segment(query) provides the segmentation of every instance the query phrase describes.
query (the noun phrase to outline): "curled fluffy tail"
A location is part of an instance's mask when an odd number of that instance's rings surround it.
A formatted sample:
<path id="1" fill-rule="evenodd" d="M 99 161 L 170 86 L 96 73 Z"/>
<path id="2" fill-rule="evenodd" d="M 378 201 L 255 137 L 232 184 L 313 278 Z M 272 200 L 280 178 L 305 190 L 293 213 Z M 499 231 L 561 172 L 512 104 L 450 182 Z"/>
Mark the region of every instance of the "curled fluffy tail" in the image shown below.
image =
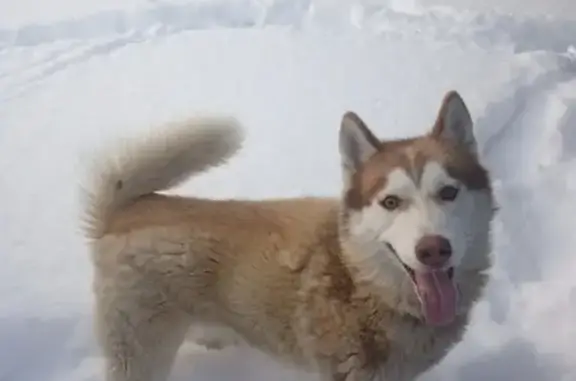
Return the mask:
<path id="1" fill-rule="evenodd" d="M 84 198 L 82 207 L 84 235 L 93 239 L 100 237 L 104 232 L 111 213 L 138 197 L 177 186 L 193 175 L 223 164 L 240 149 L 243 139 L 242 128 L 235 119 L 223 117 L 190 119 L 169 125 L 160 131 L 154 132 L 143 138 L 123 141 L 120 146 L 97 155 L 90 171 L 88 185 L 82 188 Z"/>

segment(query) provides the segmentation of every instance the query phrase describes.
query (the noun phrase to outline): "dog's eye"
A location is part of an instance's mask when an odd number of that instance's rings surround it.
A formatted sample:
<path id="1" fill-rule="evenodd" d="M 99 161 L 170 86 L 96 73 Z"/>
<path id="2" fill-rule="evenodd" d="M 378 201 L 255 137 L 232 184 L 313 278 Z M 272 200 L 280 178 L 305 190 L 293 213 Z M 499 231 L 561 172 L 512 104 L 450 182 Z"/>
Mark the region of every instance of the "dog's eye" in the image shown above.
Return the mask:
<path id="1" fill-rule="evenodd" d="M 456 187 L 451 185 L 448 185 L 441 188 L 438 193 L 438 197 L 443 201 L 454 201 L 457 196 L 460 190 Z"/>
<path id="2" fill-rule="evenodd" d="M 384 208 L 390 211 L 397 209 L 400 205 L 402 200 L 397 196 L 392 195 L 385 197 L 381 202 L 380 200 L 380 205 Z"/>

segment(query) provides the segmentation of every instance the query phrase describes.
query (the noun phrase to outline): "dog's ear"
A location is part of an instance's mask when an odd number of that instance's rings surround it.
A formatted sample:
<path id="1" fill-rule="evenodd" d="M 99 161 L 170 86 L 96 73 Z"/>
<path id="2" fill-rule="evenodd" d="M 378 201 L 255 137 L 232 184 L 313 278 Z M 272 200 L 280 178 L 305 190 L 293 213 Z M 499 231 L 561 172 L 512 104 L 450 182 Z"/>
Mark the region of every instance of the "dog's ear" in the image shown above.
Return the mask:
<path id="1" fill-rule="evenodd" d="M 346 179 L 348 179 L 359 169 L 361 165 L 377 152 L 380 146 L 380 142 L 356 113 L 349 111 L 344 114 L 342 119 L 339 136 L 339 149 L 341 157 L 343 171 Z"/>
<path id="2" fill-rule="evenodd" d="M 459 93 L 455 91 L 449 91 L 444 97 L 438 113 L 437 118 L 432 130 L 432 136 L 439 138 L 452 140 L 468 149 L 472 154 L 477 155 L 477 144 L 473 129 L 473 123 L 468 109 Z"/>

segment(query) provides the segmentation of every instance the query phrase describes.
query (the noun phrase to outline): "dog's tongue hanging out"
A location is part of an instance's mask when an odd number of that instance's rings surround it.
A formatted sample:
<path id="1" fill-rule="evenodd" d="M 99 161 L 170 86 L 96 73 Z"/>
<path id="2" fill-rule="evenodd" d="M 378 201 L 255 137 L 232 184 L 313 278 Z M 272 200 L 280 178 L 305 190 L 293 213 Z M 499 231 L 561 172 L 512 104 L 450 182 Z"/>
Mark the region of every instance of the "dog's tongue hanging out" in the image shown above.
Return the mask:
<path id="1" fill-rule="evenodd" d="M 427 323 L 436 326 L 441 326 L 451 323 L 455 317 L 457 293 L 456 288 L 448 272 L 449 271 L 432 271 L 428 272 L 420 271 L 414 271 L 414 282 L 422 304 L 423 313 Z"/>

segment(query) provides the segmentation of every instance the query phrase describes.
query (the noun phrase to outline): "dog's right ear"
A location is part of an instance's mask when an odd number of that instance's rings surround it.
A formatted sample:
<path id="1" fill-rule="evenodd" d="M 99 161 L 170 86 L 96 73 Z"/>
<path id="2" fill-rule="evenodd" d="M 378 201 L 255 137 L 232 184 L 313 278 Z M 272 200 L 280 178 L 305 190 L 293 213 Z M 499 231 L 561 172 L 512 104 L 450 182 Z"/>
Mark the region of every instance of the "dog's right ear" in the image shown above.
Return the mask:
<path id="1" fill-rule="evenodd" d="M 362 164 L 378 151 L 381 143 L 356 113 L 349 111 L 344 114 L 342 119 L 339 137 L 339 148 L 342 164 L 342 169 L 347 182 L 353 174 L 359 169 Z"/>

